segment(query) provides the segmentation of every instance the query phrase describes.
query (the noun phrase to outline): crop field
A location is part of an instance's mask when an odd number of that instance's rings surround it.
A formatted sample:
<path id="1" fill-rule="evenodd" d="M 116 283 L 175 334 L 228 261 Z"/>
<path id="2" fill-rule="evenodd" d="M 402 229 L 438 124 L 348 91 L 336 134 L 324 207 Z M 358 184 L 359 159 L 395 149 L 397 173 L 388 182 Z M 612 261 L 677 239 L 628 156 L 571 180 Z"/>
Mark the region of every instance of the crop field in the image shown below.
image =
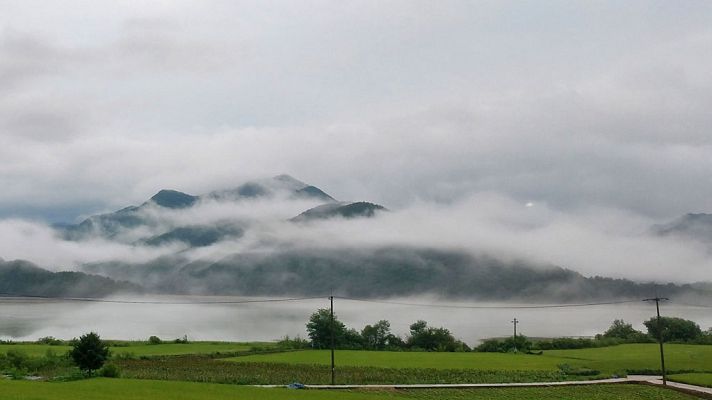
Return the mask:
<path id="1" fill-rule="evenodd" d="M 510 371 L 524 370 L 531 371 L 557 371 L 560 364 L 567 364 L 573 367 L 595 369 L 606 375 L 628 371 L 653 371 L 659 369 L 659 351 L 657 344 L 629 344 L 602 348 L 544 351 L 543 355 L 508 354 L 498 353 L 448 353 L 400 352 L 336 351 L 336 366 L 347 366 L 393 368 L 467 369 Z M 712 346 L 670 344 L 665 346 L 667 368 L 671 371 L 696 371 L 703 372 L 712 371 Z M 328 365 L 330 361 L 329 350 L 309 350 L 304 351 L 235 357 L 225 360 L 236 362 L 270 362 L 275 363 Z"/>
<path id="2" fill-rule="evenodd" d="M 695 385 L 708 387 L 712 387 L 712 373 L 689 373 L 685 374 L 676 374 L 669 376 L 669 380 L 677 382 L 685 383 Z"/>
<path id="3" fill-rule="evenodd" d="M 394 368 L 464 369 L 487 370 L 537 370 L 546 371 L 557 370 L 557 364 L 562 362 L 556 357 L 544 357 L 524 354 L 498 353 L 457 353 L 435 352 L 398 352 L 343 350 L 337 350 L 335 356 L 337 365 L 344 366 Z M 330 365 L 330 350 L 307 350 L 300 351 L 260 355 L 251 355 L 229 358 L 225 361 L 248 362 L 268 362 L 298 364 L 313 364 Z"/>
<path id="4" fill-rule="evenodd" d="M 585 365 L 590 368 L 600 370 L 604 372 L 612 372 L 618 370 L 638 371 L 653 370 L 659 370 L 660 361 L 659 348 L 657 344 L 627 344 L 618 346 L 573 350 L 557 350 L 545 351 L 543 356 L 556 358 L 563 362 L 567 362 L 573 365 Z M 668 371 L 685 371 L 712 372 L 712 345 L 665 344 L 665 355 L 666 367 Z"/>
<path id="5" fill-rule="evenodd" d="M 312 400 L 380 400 L 419 399 L 464 400 L 469 399 L 516 400 L 544 399 L 565 400 L 621 400 L 625 399 L 640 400 L 649 399 L 672 400 L 691 400 L 695 398 L 674 391 L 639 385 L 603 385 L 579 387 L 468 389 L 365 391 L 331 391 L 274 389 L 201 383 L 99 378 L 72 382 L 37 382 L 0 380 L 0 392 L 3 400 L 74 400 L 81 399 L 104 400 L 122 400 L 126 399 L 141 400 L 221 400 L 225 399 L 238 400 L 257 399 L 266 400 L 299 399 Z"/>
<path id="6" fill-rule="evenodd" d="M 123 377 L 160 380 L 174 380 L 219 383 L 244 384 L 287 384 L 295 381 L 312 384 L 330 384 L 330 369 L 329 365 L 276 363 L 270 362 L 227 362 L 204 356 L 173 356 L 144 359 L 117 360 L 116 363 L 121 370 Z M 535 382 L 564 380 L 568 377 L 556 370 L 505 371 L 466 369 L 450 369 L 406 368 L 389 368 L 344 366 L 337 368 L 336 383 L 356 384 L 441 383 Z"/>
<path id="7" fill-rule="evenodd" d="M 231 353 L 247 351 L 256 346 L 264 348 L 274 347 L 274 343 L 262 342 L 250 342 L 246 343 L 228 342 L 194 342 L 185 344 L 167 343 L 153 345 L 142 342 L 112 342 L 110 349 L 113 355 L 155 356 L 168 355 L 199 354 L 226 353 Z M 52 345 L 25 343 L 20 343 L 16 344 L 0 344 L 0 353 L 5 353 L 10 350 L 17 350 L 32 356 L 42 356 L 49 350 L 57 354 L 61 354 L 67 352 L 72 347 L 61 345 Z"/>

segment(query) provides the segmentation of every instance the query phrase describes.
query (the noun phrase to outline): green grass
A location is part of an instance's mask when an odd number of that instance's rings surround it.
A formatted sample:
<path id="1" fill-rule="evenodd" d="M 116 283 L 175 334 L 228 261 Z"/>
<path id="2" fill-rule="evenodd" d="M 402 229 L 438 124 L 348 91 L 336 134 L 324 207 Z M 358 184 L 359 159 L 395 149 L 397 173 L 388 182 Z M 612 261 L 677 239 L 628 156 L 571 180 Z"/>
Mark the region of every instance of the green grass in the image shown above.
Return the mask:
<path id="1" fill-rule="evenodd" d="M 675 374 L 667 377 L 672 381 L 690 384 L 695 385 L 708 387 L 712 387 L 712 373 L 688 373 L 684 374 Z"/>
<path id="2" fill-rule="evenodd" d="M 28 355 L 33 357 L 42 356 L 46 354 L 48 350 L 52 351 L 56 354 L 61 354 L 66 352 L 71 348 L 68 346 L 53 346 L 49 345 L 29 344 L 22 343 L 20 344 L 0 344 L 0 354 L 3 354 L 11 350 L 16 350 L 24 353 Z"/>
<path id="3" fill-rule="evenodd" d="M 110 349 L 113 355 L 126 354 L 132 354 L 138 356 L 184 355 L 187 354 L 232 353 L 242 351 L 247 351 L 256 346 L 266 347 L 274 345 L 270 343 L 241 343 L 219 342 L 193 342 L 195 343 L 182 344 L 168 343 L 155 345 L 151 345 L 142 343 L 132 344 L 125 347 L 111 347 Z"/>
<path id="4" fill-rule="evenodd" d="M 292 399 L 311 399 L 318 400 L 322 399 L 371 400 L 382 399 L 383 396 L 365 393 L 335 393 L 331 392 L 301 391 L 282 389 L 271 389 L 239 386 L 184 382 L 175 382 L 121 379 L 92 379 L 87 380 L 68 382 L 37 382 L 0 380 L 0 397 L 4 400 L 79 400 L 83 399 L 100 400 L 123 400 L 127 399 L 138 400 L 180 400 L 199 399 L 222 400 L 260 399 L 269 400 Z"/>
<path id="5" fill-rule="evenodd" d="M 539 356 L 535 355 L 491 353 L 439 353 L 417 352 L 379 352 L 336 350 L 336 366 L 369 366 L 385 368 L 419 368 L 493 370 L 507 371 L 518 370 L 545 371 L 557 370 L 559 364 L 568 364 L 574 367 L 584 367 L 600 371 L 604 375 L 627 371 L 659 370 L 659 352 L 657 344 L 627 344 L 612 347 L 569 350 L 550 350 Z M 712 371 L 712 346 L 670 344 L 665 346 L 667 368 L 671 371 Z M 276 363 L 329 365 L 330 361 L 329 350 L 309 350 L 305 351 L 234 357 L 225 360 L 240 362 L 271 362 Z"/>
<path id="6" fill-rule="evenodd" d="M 141 342 L 119 342 L 119 346 L 111 346 L 110 349 L 113 355 L 131 354 L 137 356 L 153 356 L 172 355 L 195 354 L 230 353 L 250 350 L 253 346 L 266 347 L 270 347 L 275 345 L 271 343 L 262 342 L 246 343 L 218 342 L 196 342 L 185 344 L 167 343 L 155 345 L 151 345 Z M 59 354 L 64 353 L 70 350 L 71 346 L 55 346 L 40 344 L 17 343 L 19 344 L 0 344 L 0 353 L 5 353 L 10 350 L 19 350 L 31 356 L 42 356 L 49 350 Z"/>
<path id="7" fill-rule="evenodd" d="M 396 398 L 431 400 L 441 399 L 446 400 L 527 400 L 647 400 L 655 399 L 660 400 L 691 400 L 695 397 L 656 387 L 628 384 L 621 384 L 617 385 L 599 385 L 568 387 L 522 388 L 494 388 L 472 389 L 448 389 L 399 391 Z"/>
<path id="8" fill-rule="evenodd" d="M 37 382 L 0 380 L 0 397 L 4 400 L 122 400 L 126 399 L 139 400 L 245 400 L 249 399 L 272 400 L 302 399 L 315 400 L 379 400 L 416 399 L 463 400 L 467 399 L 518 400 L 548 399 L 559 400 L 569 399 L 586 400 L 616 400 L 631 399 L 690 400 L 694 398 L 677 392 L 654 387 L 635 385 L 607 385 L 580 387 L 518 388 L 462 390 L 457 389 L 378 391 L 331 391 L 271 389 L 240 386 L 199 383 L 119 379 L 93 379 L 71 382 Z"/>
<path id="9" fill-rule="evenodd" d="M 605 372 L 612 372 L 620 370 L 636 371 L 647 370 L 659 370 L 660 366 L 659 348 L 657 344 L 627 344 L 617 346 L 575 350 L 557 350 L 545 351 L 543 357 L 552 358 L 574 365 L 582 365 Z M 668 344 L 664 346 L 666 367 L 670 371 L 698 371 L 703 372 L 712 371 L 712 345 L 696 345 Z"/>

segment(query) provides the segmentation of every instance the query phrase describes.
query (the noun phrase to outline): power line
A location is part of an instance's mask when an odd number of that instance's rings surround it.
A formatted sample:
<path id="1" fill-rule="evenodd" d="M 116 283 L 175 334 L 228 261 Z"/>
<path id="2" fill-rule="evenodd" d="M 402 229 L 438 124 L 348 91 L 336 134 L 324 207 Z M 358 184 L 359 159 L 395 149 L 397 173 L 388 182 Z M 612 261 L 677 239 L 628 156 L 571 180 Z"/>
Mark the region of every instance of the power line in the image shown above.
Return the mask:
<path id="1" fill-rule="evenodd" d="M 33 295 L 16 294 L 8 293 L 0 293 L 0 296 L 4 296 L 7 298 L 32 299 L 51 300 L 81 302 L 106 303 L 123 304 L 143 304 L 166 305 L 200 305 L 223 304 L 240 304 L 263 303 L 286 302 L 301 301 L 319 299 L 324 299 L 324 296 L 313 297 L 291 298 L 258 299 L 238 300 L 222 300 L 200 301 L 182 301 L 184 302 L 168 301 L 140 300 L 118 300 L 95 298 L 61 297 Z"/>
<path id="2" fill-rule="evenodd" d="M 691 307 L 708 308 L 712 308 L 712 305 L 693 304 L 684 303 L 680 303 L 674 302 L 673 305 L 681 305 Z"/>
<path id="3" fill-rule="evenodd" d="M 637 303 L 641 300 L 632 300 L 605 302 L 581 303 L 559 304 L 531 305 L 514 305 L 510 306 L 502 305 L 498 306 L 468 305 L 457 305 L 426 303 L 415 303 L 367 299 L 344 297 L 335 297 L 343 300 L 383 304 L 407 306 L 420 307 L 440 308 L 463 309 L 537 309 L 558 308 L 581 307 L 611 305 L 631 303 Z"/>

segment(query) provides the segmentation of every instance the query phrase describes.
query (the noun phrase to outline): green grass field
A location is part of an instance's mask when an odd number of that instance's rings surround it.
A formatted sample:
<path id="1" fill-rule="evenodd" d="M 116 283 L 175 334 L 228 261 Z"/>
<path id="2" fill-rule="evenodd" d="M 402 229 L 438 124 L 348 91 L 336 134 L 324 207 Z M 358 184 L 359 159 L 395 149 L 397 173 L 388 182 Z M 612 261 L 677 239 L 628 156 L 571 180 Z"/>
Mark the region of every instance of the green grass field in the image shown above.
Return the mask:
<path id="1" fill-rule="evenodd" d="M 341 351 L 336 351 L 336 363 L 340 366 L 367 366 L 387 368 L 417 368 L 499 370 L 503 371 L 522 370 L 557 370 L 558 364 L 568 364 L 575 367 L 583 367 L 599 370 L 603 375 L 626 371 L 659 370 L 659 353 L 657 344 L 628 344 L 610 347 L 573 350 L 557 350 L 545 351 L 543 355 L 506 354 L 498 353 L 448 353 Z M 665 346 L 666 354 L 666 365 L 669 371 L 692 370 L 702 372 L 712 371 L 712 346 L 670 344 Z M 266 362 L 300 364 L 315 364 L 326 365 L 330 363 L 329 351 L 325 350 L 304 351 L 235 357 L 225 360 L 240 362 Z"/>
<path id="2" fill-rule="evenodd" d="M 544 357 L 552 357 L 574 365 L 584 364 L 588 367 L 608 372 L 624 369 L 633 371 L 651 369 L 657 370 L 660 366 L 659 348 L 657 344 L 627 344 L 617 346 L 575 350 L 553 350 L 544 352 Z M 712 345 L 698 345 L 666 344 L 665 351 L 666 368 L 670 371 L 692 370 L 702 372 L 712 372 Z"/>
<path id="3" fill-rule="evenodd" d="M 219 342 L 196 342 L 184 344 L 168 343 L 152 345 L 142 342 L 125 342 L 118 346 L 111 346 L 110 348 L 112 355 L 131 354 L 138 356 L 152 356 L 171 355 L 194 354 L 228 353 L 240 352 L 250 350 L 253 346 L 267 347 L 274 346 L 274 343 L 263 342 L 245 343 Z M 33 344 L 20 343 L 16 344 L 0 344 L 0 353 L 4 353 L 10 350 L 19 350 L 31 356 L 42 356 L 49 350 L 59 354 L 67 352 L 71 348 L 68 346 L 55 346 L 39 344 Z"/>
<path id="4" fill-rule="evenodd" d="M 625 399 L 640 400 L 648 399 L 673 400 L 691 400 L 695 398 L 672 391 L 653 387 L 636 385 L 607 385 L 580 387 L 520 388 L 477 389 L 473 390 L 448 389 L 432 390 L 352 391 L 329 391 L 274 389 L 201 383 L 119 379 L 92 379 L 72 382 L 37 382 L 0 380 L 0 395 L 3 400 L 81 400 L 85 399 L 100 400 L 169 400 L 245 400 L 249 399 L 272 400 L 292 399 L 327 400 L 333 399 L 354 400 L 379 400 L 418 399 L 463 400 L 467 399 L 518 400 L 548 399 L 559 400 L 569 399 L 584 400 L 621 400 Z"/>
<path id="5" fill-rule="evenodd" d="M 712 373 L 689 373 L 685 374 L 677 374 L 671 375 L 667 378 L 672 381 L 690 384 L 695 385 L 708 387 L 712 387 Z"/>

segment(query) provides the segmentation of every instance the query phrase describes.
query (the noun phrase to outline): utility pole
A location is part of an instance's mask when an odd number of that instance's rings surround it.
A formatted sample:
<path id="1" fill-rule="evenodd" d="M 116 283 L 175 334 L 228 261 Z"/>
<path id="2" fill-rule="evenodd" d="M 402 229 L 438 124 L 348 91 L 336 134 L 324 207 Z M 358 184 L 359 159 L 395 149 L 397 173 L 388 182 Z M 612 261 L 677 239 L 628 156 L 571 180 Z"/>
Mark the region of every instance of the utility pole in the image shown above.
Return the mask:
<path id="1" fill-rule="evenodd" d="M 656 297 L 654 298 L 645 299 L 642 301 L 655 301 L 656 306 L 657 318 L 657 326 L 659 346 L 660 351 L 661 367 L 663 383 L 665 387 L 667 384 L 666 373 L 664 356 L 663 343 L 663 337 L 661 321 L 659 305 L 660 301 L 665 301 L 670 299 L 666 298 Z"/>
<path id="2" fill-rule="evenodd" d="M 330 321 L 331 343 L 331 384 L 335 386 L 335 361 L 334 352 L 335 345 L 335 341 L 334 310 L 334 305 L 333 303 L 334 297 L 333 295 L 329 297 L 330 301 Z"/>
<path id="3" fill-rule="evenodd" d="M 514 351 L 516 354 L 517 350 L 516 344 L 517 332 L 517 325 L 520 321 L 515 317 L 511 322 L 513 323 L 514 329 L 514 336 L 513 334 L 514 342 Z"/>

